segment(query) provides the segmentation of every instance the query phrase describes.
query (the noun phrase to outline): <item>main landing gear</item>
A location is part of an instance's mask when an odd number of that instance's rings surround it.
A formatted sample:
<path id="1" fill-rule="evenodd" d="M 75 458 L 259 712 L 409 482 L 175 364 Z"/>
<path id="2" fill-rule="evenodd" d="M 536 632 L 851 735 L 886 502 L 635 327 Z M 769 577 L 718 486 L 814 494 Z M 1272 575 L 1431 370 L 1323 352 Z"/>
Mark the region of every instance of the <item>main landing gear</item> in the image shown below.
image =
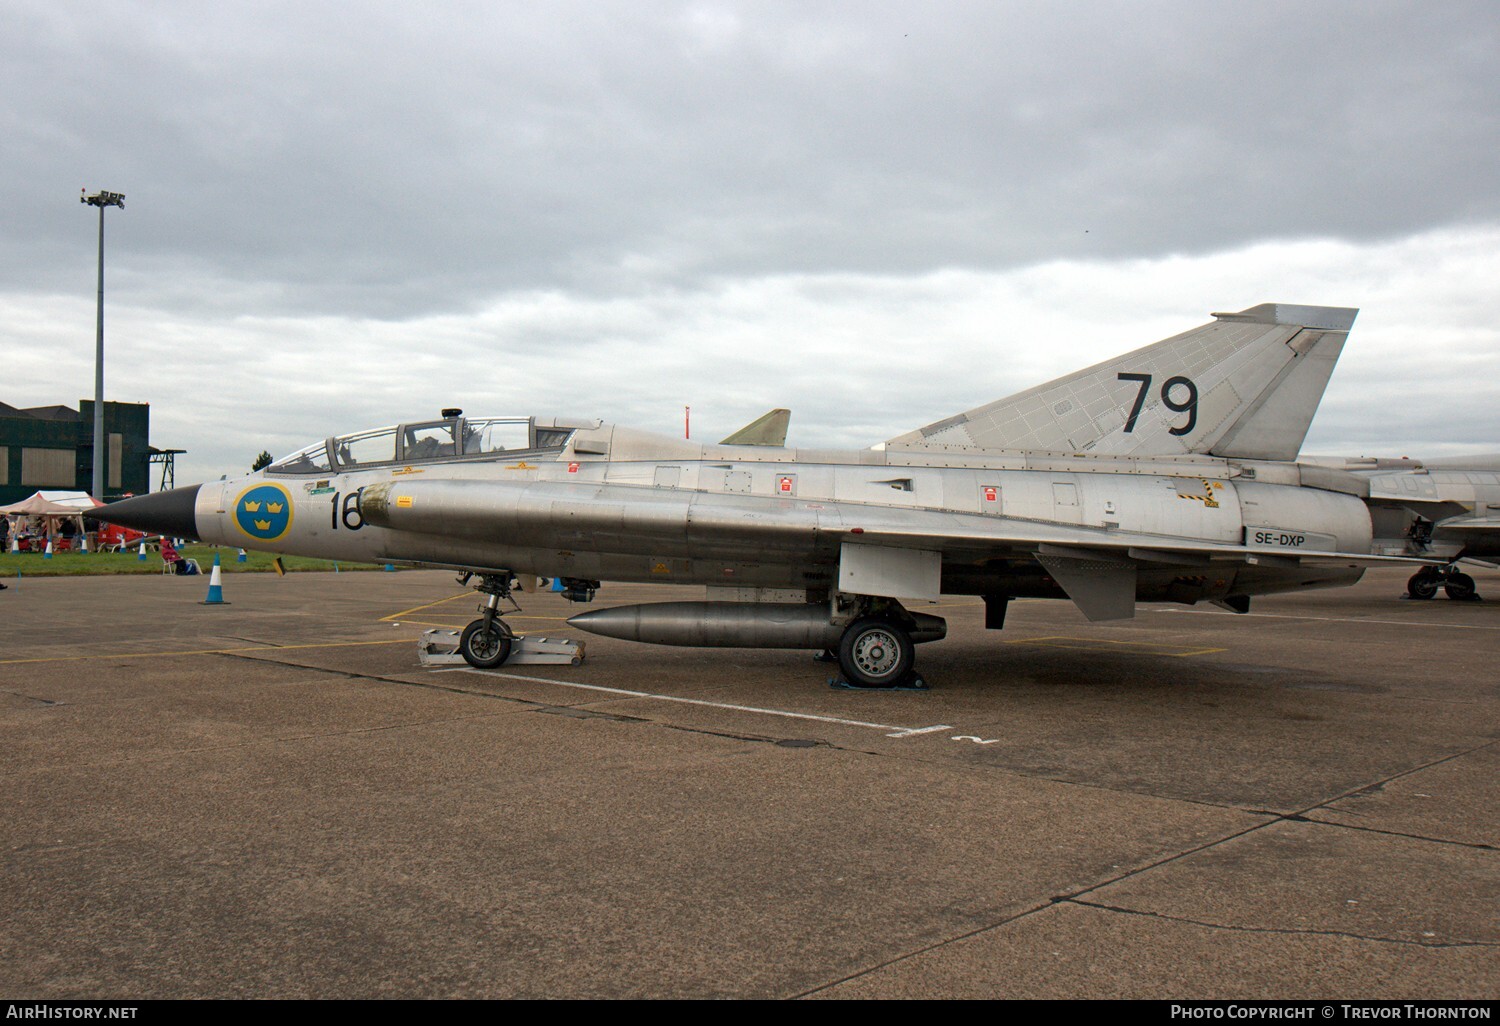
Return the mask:
<path id="1" fill-rule="evenodd" d="M 483 616 L 467 624 L 460 636 L 458 650 L 466 662 L 477 668 L 491 669 L 502 665 L 510 655 L 517 636 L 499 615 L 499 606 L 502 600 L 510 601 L 514 578 L 509 572 L 501 574 L 482 574 L 476 588 L 485 598 L 479 609 Z M 459 577 L 459 584 L 466 584 L 475 575 L 466 573 Z M 512 600 L 512 606 L 519 609 Z"/>
<path id="2" fill-rule="evenodd" d="M 1413 599 L 1424 600 L 1433 598 L 1441 585 L 1450 601 L 1478 601 L 1477 587 L 1472 577 L 1457 570 L 1455 565 L 1440 568 L 1431 566 L 1424 567 L 1409 579 L 1407 586 L 1408 596 Z"/>
<path id="3" fill-rule="evenodd" d="M 835 614 L 848 620 L 835 648 L 828 649 L 817 658 L 838 663 L 843 678 L 833 682 L 836 687 L 859 689 L 895 689 L 926 690 L 928 685 L 914 670 L 916 643 L 942 639 L 946 634 L 946 624 L 941 618 L 926 614 L 913 614 L 893 600 L 841 595 L 835 601 Z"/>
<path id="4" fill-rule="evenodd" d="M 848 683 L 862 688 L 886 688 L 912 685 L 914 680 L 912 672 L 915 656 L 915 646 L 909 634 L 898 622 L 870 615 L 852 623 L 843 631 L 838 648 L 839 665 Z"/>

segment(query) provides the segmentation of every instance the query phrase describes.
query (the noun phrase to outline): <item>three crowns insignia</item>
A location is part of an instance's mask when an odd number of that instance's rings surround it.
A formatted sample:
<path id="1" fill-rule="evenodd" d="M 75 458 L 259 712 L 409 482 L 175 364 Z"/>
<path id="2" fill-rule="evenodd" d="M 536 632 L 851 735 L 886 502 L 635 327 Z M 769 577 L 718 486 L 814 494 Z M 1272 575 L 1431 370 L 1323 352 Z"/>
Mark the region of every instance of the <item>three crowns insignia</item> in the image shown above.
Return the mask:
<path id="1" fill-rule="evenodd" d="M 266 513 L 270 515 L 282 514 L 286 509 L 286 503 L 257 500 L 245 500 L 243 504 L 243 511 L 252 514 L 260 512 L 263 506 Z M 266 519 L 252 519 L 253 528 L 258 531 L 272 531 L 272 519 Z"/>

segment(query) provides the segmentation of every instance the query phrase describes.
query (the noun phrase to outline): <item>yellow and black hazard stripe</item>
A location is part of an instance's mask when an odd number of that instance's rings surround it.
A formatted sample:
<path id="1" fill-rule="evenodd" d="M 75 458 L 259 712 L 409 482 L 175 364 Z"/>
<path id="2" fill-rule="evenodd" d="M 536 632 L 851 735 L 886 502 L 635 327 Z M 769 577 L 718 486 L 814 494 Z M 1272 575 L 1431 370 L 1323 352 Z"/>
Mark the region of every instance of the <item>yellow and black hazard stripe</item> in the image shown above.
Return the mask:
<path id="1" fill-rule="evenodd" d="M 1178 498 L 1194 500 L 1202 502 L 1206 508 L 1219 508 L 1220 504 L 1213 494 L 1215 489 L 1223 488 L 1223 483 L 1210 481 L 1206 479 L 1199 479 L 1202 486 L 1202 492 L 1195 491 L 1189 492 L 1184 490 L 1184 486 L 1179 486 L 1177 493 Z"/>

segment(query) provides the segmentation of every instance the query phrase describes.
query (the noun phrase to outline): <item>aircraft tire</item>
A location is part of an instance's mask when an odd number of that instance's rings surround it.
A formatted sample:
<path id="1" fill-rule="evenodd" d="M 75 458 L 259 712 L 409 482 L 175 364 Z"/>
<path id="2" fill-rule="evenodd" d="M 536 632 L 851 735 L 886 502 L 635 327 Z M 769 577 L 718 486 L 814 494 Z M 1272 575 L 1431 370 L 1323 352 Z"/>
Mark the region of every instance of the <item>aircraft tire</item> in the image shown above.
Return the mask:
<path id="1" fill-rule="evenodd" d="M 838 655 L 840 667 L 849 682 L 862 687 L 895 687 L 908 677 L 914 663 L 915 647 L 906 631 L 894 622 L 874 617 L 867 617 L 854 622 L 844 631 L 839 644 Z"/>
<path id="2" fill-rule="evenodd" d="M 1436 594 L 1441 579 L 1436 574 L 1426 571 L 1420 571 L 1409 579 L 1407 586 L 1407 591 L 1410 598 L 1424 600 L 1433 598 Z"/>
<path id="3" fill-rule="evenodd" d="M 1444 583 L 1445 593 L 1448 599 L 1459 601 L 1470 601 L 1476 597 L 1477 587 L 1472 577 L 1463 573 L 1455 573 L 1445 578 Z"/>
<path id="4" fill-rule="evenodd" d="M 476 668 L 487 669 L 498 667 L 505 662 L 511 652 L 512 640 L 501 625 L 492 625 L 486 632 L 483 618 L 467 624 L 460 637 L 459 650 L 465 661 Z"/>

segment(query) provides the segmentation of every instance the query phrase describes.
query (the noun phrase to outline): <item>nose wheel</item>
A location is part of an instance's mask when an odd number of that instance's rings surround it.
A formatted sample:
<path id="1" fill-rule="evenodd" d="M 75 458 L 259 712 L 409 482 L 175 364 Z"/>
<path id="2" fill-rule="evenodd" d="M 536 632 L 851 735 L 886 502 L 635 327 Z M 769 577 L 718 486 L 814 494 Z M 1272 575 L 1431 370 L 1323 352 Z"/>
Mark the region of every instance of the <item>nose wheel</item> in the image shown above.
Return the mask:
<path id="1" fill-rule="evenodd" d="M 466 662 L 477 668 L 490 669 L 502 665 L 510 655 L 512 644 L 512 636 L 503 620 L 497 619 L 488 624 L 481 618 L 472 622 L 465 627 L 460 637 L 459 650 Z"/>
<path id="2" fill-rule="evenodd" d="M 512 576 L 509 572 L 502 574 L 484 574 L 475 588 L 484 596 L 484 603 L 480 607 L 481 617 L 468 624 L 460 635 L 458 650 L 463 659 L 472 666 L 481 669 L 492 669 L 503 664 L 510 656 L 516 636 L 512 630 L 499 615 L 500 602 L 511 598 Z M 459 580 L 466 584 L 473 574 L 465 574 Z"/>

